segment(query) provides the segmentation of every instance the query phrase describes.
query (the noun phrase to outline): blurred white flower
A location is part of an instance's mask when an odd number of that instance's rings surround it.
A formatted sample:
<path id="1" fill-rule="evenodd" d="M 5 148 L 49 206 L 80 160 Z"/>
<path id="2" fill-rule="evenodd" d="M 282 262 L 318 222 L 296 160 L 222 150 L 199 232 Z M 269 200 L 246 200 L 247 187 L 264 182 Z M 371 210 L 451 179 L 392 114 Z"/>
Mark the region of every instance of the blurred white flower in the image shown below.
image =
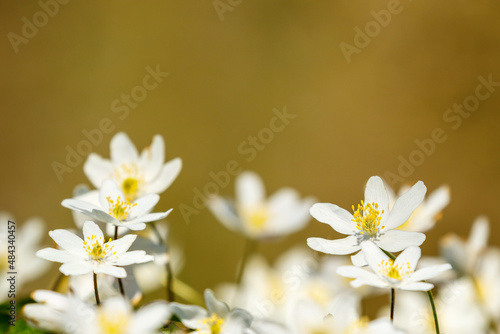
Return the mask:
<path id="1" fill-rule="evenodd" d="M 450 203 L 450 191 L 448 186 L 444 185 L 429 194 L 417 208 L 413 212 L 406 222 L 399 226 L 397 230 L 411 231 L 416 232 L 426 232 L 434 227 L 436 223 L 442 216 L 442 210 Z M 390 187 L 386 185 L 389 197 L 389 207 L 391 210 L 396 200 L 396 196 Z M 410 188 L 408 185 L 400 188 L 399 194 L 400 196 L 407 192 Z"/>
<path id="2" fill-rule="evenodd" d="M 84 240 L 69 231 L 61 229 L 50 231 L 49 235 L 61 249 L 47 248 L 37 251 L 36 256 L 50 261 L 63 263 L 59 269 L 64 275 L 81 275 L 93 272 L 97 274 L 101 273 L 120 278 L 126 277 L 125 269 L 117 266 L 124 266 L 136 263 L 148 262 L 153 260 L 152 256 L 148 255 L 143 251 L 138 251 L 126 252 L 137 237 L 136 235 L 128 235 L 116 240 L 106 242 L 102 232 L 96 224 L 91 221 L 84 222 L 83 231 Z"/>
<path id="3" fill-rule="evenodd" d="M 7 275 L 6 273 L 12 271 L 19 273 L 16 277 L 16 290 L 19 293 L 26 282 L 32 281 L 44 275 L 48 269 L 50 265 L 49 263 L 40 259 L 35 256 L 35 252 L 40 248 L 40 244 L 46 232 L 44 222 L 39 218 L 31 218 L 22 223 L 15 220 L 12 215 L 6 212 L 0 212 L 0 240 L 2 240 L 2 246 L 0 249 L 0 274 L 4 279 L 0 280 L 0 304 L 8 299 L 8 292 L 10 285 L 6 279 Z M 14 242 L 15 250 L 14 270 L 9 269 L 8 257 L 9 255 L 8 240 L 8 220 L 15 222 L 15 232 L 15 238 Z"/>
<path id="4" fill-rule="evenodd" d="M 149 194 L 157 194 L 161 193 L 167 189 L 177 177 L 182 167 L 182 162 L 180 158 L 176 158 L 164 164 L 164 141 L 162 135 L 155 135 L 151 145 L 143 150 L 140 155 L 135 146 L 124 132 L 120 132 L 113 137 L 110 144 L 110 150 L 111 160 L 104 159 L 95 153 L 91 153 L 85 163 L 83 168 L 85 173 L 93 185 L 97 188 L 101 187 L 103 181 L 110 178 L 114 179 L 120 187 L 125 195 L 125 199 L 132 201 L 139 197 Z"/>
<path id="5" fill-rule="evenodd" d="M 459 275 L 463 275 L 467 274 L 474 275 L 478 259 L 482 253 L 486 250 L 489 236 L 489 223 L 487 217 L 481 216 L 474 221 L 469 237 L 466 241 L 454 234 L 449 234 L 441 239 L 440 244 L 441 254 L 446 261 L 451 264 L 453 268 Z"/>
<path id="6" fill-rule="evenodd" d="M 485 318 L 474 299 L 473 284 L 466 279 L 462 279 L 458 281 L 451 281 L 439 289 L 437 296 L 435 300 L 439 319 L 440 333 L 466 334 L 488 333 Z M 436 333 L 433 315 L 427 296 L 422 293 L 418 293 L 402 291 L 397 294 L 395 301 L 395 308 L 394 325 L 405 330 L 407 334 L 432 334 Z M 389 308 L 380 310 L 379 314 L 388 314 Z"/>
<path id="7" fill-rule="evenodd" d="M 229 229 L 240 233 L 251 239 L 264 239 L 284 236 L 302 229 L 307 223 L 309 219 L 308 210 L 314 201 L 310 196 L 302 200 L 295 189 L 288 188 L 284 188 L 278 191 L 266 199 L 265 189 L 261 178 L 256 174 L 252 172 L 244 172 L 237 177 L 235 182 L 236 198 L 234 202 L 219 196 L 214 196 L 208 200 L 208 206 L 217 219 L 225 226 Z"/>
<path id="8" fill-rule="evenodd" d="M 166 302 L 159 301 L 148 304 L 134 312 L 130 304 L 121 297 L 114 297 L 103 302 L 99 308 L 86 304 L 73 296 L 69 296 L 46 290 L 37 290 L 31 295 L 37 303 L 24 305 L 23 314 L 30 323 L 39 328 L 60 333 L 77 334 L 119 334 L 154 334 L 170 319 L 170 313 Z"/>
<path id="9" fill-rule="evenodd" d="M 145 223 L 159 220 L 165 218 L 173 210 L 171 209 L 165 212 L 155 213 L 149 213 L 159 200 L 158 194 L 151 194 L 138 198 L 132 202 L 129 201 L 113 180 L 105 180 L 102 184 L 100 191 L 99 189 L 98 205 L 91 200 L 93 195 L 94 201 L 96 196 L 91 192 L 82 195 L 87 201 L 78 198 L 72 199 L 66 199 L 61 202 L 62 206 L 82 213 L 100 222 L 107 223 L 119 227 L 125 227 L 131 230 L 142 230 L 146 227 Z"/>
<path id="10" fill-rule="evenodd" d="M 337 269 L 337 273 L 342 276 L 356 279 L 351 282 L 352 286 L 356 287 L 364 285 L 370 285 L 381 288 L 391 288 L 404 290 L 427 291 L 434 287 L 432 284 L 420 281 L 434 277 L 447 270 L 451 269 L 451 265 L 447 264 L 438 265 L 424 268 L 414 271 L 420 258 L 421 254 L 420 248 L 412 246 L 405 249 L 394 261 L 390 258 L 374 244 L 370 242 L 364 242 L 362 248 L 369 266 L 372 271 L 353 266 L 342 266 Z"/>
<path id="11" fill-rule="evenodd" d="M 414 210 L 421 204 L 426 192 L 426 187 L 420 180 L 407 192 L 398 198 L 391 210 L 389 210 L 389 199 L 387 191 L 381 178 L 375 175 L 368 180 L 365 190 L 365 198 L 357 208 L 353 207 L 354 215 L 336 205 L 327 203 L 315 203 L 310 210 L 311 215 L 319 221 L 329 225 L 338 232 L 348 236 L 342 239 L 330 240 L 319 238 L 308 238 L 307 243 L 314 250 L 329 254 L 342 255 L 354 253 L 361 249 L 362 242 L 371 241 L 384 250 L 391 252 L 398 252 L 409 246 L 420 246 L 426 238 L 423 233 L 395 230 L 401 225 L 408 220 Z M 367 265 L 362 251 L 352 257 L 353 263 L 358 266 Z"/>
<path id="12" fill-rule="evenodd" d="M 190 333 L 197 334 L 244 334 L 253 333 L 249 331 L 253 321 L 252 316 L 246 311 L 238 308 L 230 310 L 228 305 L 216 299 L 212 291 L 207 289 L 204 294 L 207 309 L 192 305 L 186 305 L 173 302 L 169 304 L 171 312 L 176 315 L 185 326 L 194 330 Z"/>

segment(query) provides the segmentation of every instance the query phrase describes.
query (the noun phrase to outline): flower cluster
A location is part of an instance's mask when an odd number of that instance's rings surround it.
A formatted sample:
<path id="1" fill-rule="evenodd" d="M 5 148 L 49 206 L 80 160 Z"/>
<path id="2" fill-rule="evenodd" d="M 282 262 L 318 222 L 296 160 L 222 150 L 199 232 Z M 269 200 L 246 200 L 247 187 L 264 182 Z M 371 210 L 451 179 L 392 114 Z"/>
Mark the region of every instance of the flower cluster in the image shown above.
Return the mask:
<path id="1" fill-rule="evenodd" d="M 151 145 L 139 153 L 126 134 L 120 132 L 111 139 L 109 161 L 92 152 L 82 169 L 96 189 L 76 188 L 74 196 L 63 200 L 62 206 L 71 210 L 77 229 L 56 229 L 48 232 L 56 247 L 39 249 L 38 245 L 43 232 L 40 223 L 26 223 L 22 231 L 24 241 L 20 248 L 24 280 L 35 279 L 46 271 L 48 263 L 40 259 L 61 263 L 60 274 L 51 290 L 35 290 L 31 296 L 34 302 L 23 305 L 23 316 L 30 326 L 48 332 L 86 334 L 186 333 L 201 334 L 363 334 L 497 333 L 500 326 L 500 249 L 488 247 L 489 221 L 481 216 L 475 221 L 469 238 L 465 240 L 453 234 L 444 236 L 440 242 L 441 256 L 423 258 L 420 247 L 450 201 L 449 188 L 443 185 L 426 197 L 427 188 L 421 180 L 396 194 L 379 176 L 371 177 L 366 184 L 364 198 L 347 210 L 331 203 L 317 203 L 313 197 L 301 197 L 298 191 L 285 187 L 267 197 L 263 180 L 254 172 L 245 171 L 235 178 L 235 199 L 217 195 L 209 196 L 206 205 L 221 224 L 239 235 L 245 245 L 240 264 L 235 269 L 235 281 L 222 283 L 201 294 L 177 277 L 183 253 L 168 241 L 166 224 L 160 221 L 168 216 L 172 210 L 154 210 L 160 199 L 160 194 L 170 186 L 181 170 L 181 160 L 177 158 L 165 163 L 163 137 L 155 135 Z M 255 251 L 259 243 L 277 242 L 305 227 L 311 216 L 344 236 L 337 239 L 314 237 L 282 254 L 273 265 Z M 389 303 L 380 308 L 376 317 L 368 318 L 363 306 L 367 300 L 389 294 Z M 165 287 L 166 298 L 141 305 L 144 295 Z"/>

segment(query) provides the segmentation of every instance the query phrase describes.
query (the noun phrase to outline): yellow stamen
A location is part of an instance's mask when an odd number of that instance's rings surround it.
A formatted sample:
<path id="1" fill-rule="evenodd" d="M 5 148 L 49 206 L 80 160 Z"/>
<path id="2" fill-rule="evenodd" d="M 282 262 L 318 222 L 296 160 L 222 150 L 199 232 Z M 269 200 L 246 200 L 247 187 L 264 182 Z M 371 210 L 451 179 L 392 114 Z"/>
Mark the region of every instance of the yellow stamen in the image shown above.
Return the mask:
<path id="1" fill-rule="evenodd" d="M 124 200 L 122 201 L 120 195 L 116 200 L 110 199 L 112 198 L 108 196 L 106 199 L 108 202 L 108 206 L 109 210 L 108 213 L 113 217 L 118 220 L 123 220 L 127 219 L 130 213 L 130 209 L 138 204 L 136 203 L 131 204 L 129 200 Z"/>
<path id="2" fill-rule="evenodd" d="M 92 234 L 92 238 L 88 237 L 86 238 L 93 241 L 85 242 L 83 243 L 83 247 L 87 253 L 90 258 L 99 262 L 110 253 L 113 248 L 114 247 L 109 245 L 109 241 L 107 244 L 102 237 L 98 237 Z M 116 255 L 116 252 L 113 252 L 112 255 Z"/>
<path id="3" fill-rule="evenodd" d="M 144 178 L 138 167 L 134 162 L 129 164 L 123 164 L 120 166 L 115 168 L 113 177 L 121 187 L 127 201 L 134 201 L 138 197 L 141 187 L 144 182 Z"/>
<path id="4" fill-rule="evenodd" d="M 225 321 L 216 314 L 214 312 L 211 316 L 206 318 L 202 320 L 202 324 L 206 326 L 209 326 L 210 332 L 206 334 L 219 334 L 221 331 Z"/>
<path id="5" fill-rule="evenodd" d="M 107 314 L 103 312 L 100 312 L 98 319 L 99 326 L 101 330 L 100 334 L 101 333 L 106 334 L 122 334 L 126 333 L 129 320 L 127 315 L 123 314 L 117 314 L 115 313 L 111 314 Z"/>
<path id="6" fill-rule="evenodd" d="M 384 210 L 380 211 L 379 208 L 378 203 L 368 203 L 365 205 L 362 200 L 355 211 L 355 208 L 353 204 L 352 208 L 354 212 L 352 221 L 356 223 L 356 227 L 360 232 L 360 234 L 371 236 L 376 236 L 380 230 L 386 226 L 380 226 L 381 220 L 381 216 L 384 212 Z"/>
<path id="7" fill-rule="evenodd" d="M 384 260 L 378 265 L 379 267 L 379 273 L 381 273 L 387 277 L 397 280 L 400 280 L 405 276 L 413 272 L 410 268 L 411 268 L 409 262 L 406 263 L 406 267 L 405 269 L 405 265 L 394 265 L 394 261 L 391 259 L 386 259 L 388 260 Z"/>

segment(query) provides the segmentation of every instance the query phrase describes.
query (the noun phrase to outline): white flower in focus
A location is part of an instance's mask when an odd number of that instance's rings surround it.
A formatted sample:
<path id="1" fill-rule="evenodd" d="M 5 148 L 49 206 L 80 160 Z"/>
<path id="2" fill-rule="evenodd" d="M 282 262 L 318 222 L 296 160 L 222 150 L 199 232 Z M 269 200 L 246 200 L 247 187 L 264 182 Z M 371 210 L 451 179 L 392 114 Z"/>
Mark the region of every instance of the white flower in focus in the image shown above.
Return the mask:
<path id="1" fill-rule="evenodd" d="M 103 181 L 110 178 L 115 180 L 125 195 L 127 200 L 132 201 L 139 197 L 149 194 L 157 194 L 161 193 L 167 189 L 177 177 L 182 167 L 182 162 L 180 158 L 176 158 L 164 164 L 164 141 L 162 135 L 155 135 L 151 145 L 143 150 L 140 155 L 135 146 L 124 132 L 120 132 L 113 137 L 110 144 L 110 150 L 111 160 L 104 159 L 95 153 L 91 153 L 85 163 L 83 168 L 85 173 L 93 185 L 97 188 L 101 186 Z"/>
<path id="2" fill-rule="evenodd" d="M 31 295 L 37 303 L 24 305 L 23 312 L 28 322 L 39 328 L 60 333 L 77 334 L 152 334 L 157 332 L 170 318 L 170 313 L 166 302 L 161 301 L 153 302 L 142 307 L 134 312 L 130 304 L 121 297 L 114 297 L 103 302 L 100 307 L 91 306 L 70 295 L 69 296 L 46 290 L 37 290 Z"/>
<path id="3" fill-rule="evenodd" d="M 212 212 L 221 223 L 229 229 L 240 233 L 249 238 L 256 239 L 261 239 L 279 237 L 290 234 L 299 230 L 305 226 L 309 220 L 308 211 L 314 200 L 310 197 L 301 199 L 298 193 L 294 190 L 290 188 L 284 188 L 278 191 L 266 199 L 265 189 L 261 178 L 256 174 L 252 172 L 243 172 L 237 177 L 235 182 L 236 198 L 234 202 L 219 196 L 214 196 L 208 200 L 208 206 Z"/>
<path id="4" fill-rule="evenodd" d="M 401 225 L 396 229 L 400 230 L 418 232 L 426 232 L 434 227 L 436 223 L 442 216 L 442 210 L 450 203 L 450 191 L 448 186 L 444 185 L 429 194 L 417 208 L 413 212 L 406 222 Z M 388 191 L 390 205 L 388 205 L 391 210 L 396 200 L 396 196 L 390 187 L 386 183 L 386 188 Z M 402 195 L 410 189 L 409 185 L 400 188 L 399 194 Z"/>
<path id="5" fill-rule="evenodd" d="M 21 292 L 22 288 L 26 283 L 34 280 L 45 274 L 49 268 L 50 264 L 38 258 L 34 255 L 46 232 L 44 222 L 39 218 L 31 218 L 22 223 L 17 222 L 8 212 L 0 212 L 0 240 L 2 240 L 2 247 L 0 247 L 0 274 L 4 279 L 0 280 L 0 304 L 8 299 L 8 292 L 10 288 L 10 283 L 4 278 L 7 278 L 7 272 L 18 272 L 23 274 L 16 276 L 16 287 L 17 293 Z M 14 270 L 9 269 L 9 255 L 14 255 L 15 259 L 13 262 Z M 15 230 L 8 230 L 8 221 L 10 220 L 14 222 Z M 9 239 L 8 235 L 14 235 L 16 239 Z M 9 250 L 9 246 L 13 246 Z M 15 252 L 11 251 L 15 248 Z M 12 231 L 12 234 L 7 231 Z"/>
<path id="6" fill-rule="evenodd" d="M 253 319 L 251 315 L 246 311 L 238 308 L 230 310 L 228 305 L 216 299 L 212 291 L 208 289 L 204 293 L 207 310 L 198 306 L 190 305 L 185 305 L 174 302 L 169 304 L 171 312 L 176 315 L 185 326 L 193 330 L 192 334 L 246 334 L 251 326 Z"/>
<path id="7" fill-rule="evenodd" d="M 424 268 L 414 271 L 420 258 L 421 254 L 420 248 L 412 246 L 404 250 L 394 261 L 390 258 L 374 244 L 370 242 L 364 242 L 362 248 L 371 271 L 366 270 L 362 268 L 353 266 L 342 266 L 337 269 L 337 273 L 342 276 L 356 279 L 351 282 L 352 287 L 358 287 L 364 285 L 369 285 L 381 288 L 391 288 L 404 290 L 421 291 L 428 291 L 434 287 L 432 284 L 420 281 L 434 277 L 447 270 L 451 269 L 451 265 L 447 264 L 438 265 Z"/>
<path id="8" fill-rule="evenodd" d="M 97 225 L 91 221 L 84 222 L 83 231 L 84 240 L 69 231 L 61 229 L 50 231 L 49 235 L 61 249 L 47 248 L 37 251 L 36 256 L 50 261 L 63 263 L 59 269 L 64 275 L 81 275 L 93 272 L 96 274 L 105 274 L 120 278 L 126 277 L 125 269 L 117 266 L 125 266 L 137 263 L 149 262 L 153 260 L 152 256 L 148 255 L 143 251 L 137 251 L 127 252 L 137 236 L 135 235 L 128 235 L 116 240 L 106 242 L 102 232 Z"/>
<path id="9" fill-rule="evenodd" d="M 354 215 L 336 205 L 327 203 L 315 203 L 310 210 L 311 215 L 319 221 L 329 225 L 338 232 L 348 236 L 342 239 L 330 240 L 319 238 L 308 238 L 307 243 L 314 250 L 329 254 L 342 255 L 354 253 L 361 249 L 362 242 L 371 241 L 384 250 L 391 252 L 398 252 L 409 246 L 420 246 L 426 238 L 423 233 L 395 230 L 401 225 L 408 220 L 412 213 L 420 204 L 424 198 L 426 191 L 425 185 L 420 181 L 398 199 L 391 210 L 389 210 L 389 198 L 382 179 L 375 175 L 368 180 L 365 190 L 365 198 L 357 208 L 353 207 Z M 358 266 L 367 265 L 362 252 L 352 257 L 353 263 Z"/>
<path id="10" fill-rule="evenodd" d="M 113 180 L 105 180 L 102 185 L 101 189 L 99 190 L 98 205 L 93 201 L 89 201 L 92 197 L 96 197 L 95 193 L 91 192 L 82 195 L 87 201 L 82 200 L 78 198 L 72 199 L 66 199 L 61 202 L 62 206 L 82 213 L 100 222 L 108 223 L 117 227 L 125 227 L 131 230 L 142 230 L 146 227 L 145 223 L 159 220 L 165 218 L 173 210 L 171 209 L 165 212 L 155 213 L 149 213 L 159 200 L 158 194 L 151 194 L 138 198 L 131 203 Z"/>

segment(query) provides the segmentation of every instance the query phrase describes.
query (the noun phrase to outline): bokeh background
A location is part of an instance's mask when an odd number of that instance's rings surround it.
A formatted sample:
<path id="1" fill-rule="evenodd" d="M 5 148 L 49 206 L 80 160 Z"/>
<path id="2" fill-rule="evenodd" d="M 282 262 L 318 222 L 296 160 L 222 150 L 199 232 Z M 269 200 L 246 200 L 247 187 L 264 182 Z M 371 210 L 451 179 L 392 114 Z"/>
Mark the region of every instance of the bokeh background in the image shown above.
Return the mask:
<path id="1" fill-rule="evenodd" d="M 500 4 L 496 1 L 400 1 L 400 14 L 393 14 L 389 23 L 347 61 L 339 45 L 344 42 L 354 46 L 355 30 L 374 20 L 371 12 L 387 9 L 388 1 L 242 1 L 219 16 L 212 1 L 72 1 L 59 5 L 59 9 L 33 37 L 14 47 L 9 39 L 9 32 L 21 36 L 25 18 L 33 23 L 33 15 L 42 10 L 37 1 L 0 1 L 1 57 L 1 176 L 0 209 L 10 211 L 20 223 L 32 216 L 42 216 L 50 229 L 72 227 L 71 212 L 59 205 L 79 183 L 88 183 L 80 164 L 59 181 L 51 165 L 55 162 L 65 163 L 67 145 L 74 149 L 85 138 L 82 131 L 97 129 L 102 118 L 110 119 L 114 127 L 92 151 L 109 158 L 109 142 L 113 134 L 124 130 L 142 150 L 156 133 L 165 137 L 167 159 L 182 157 L 184 166 L 180 176 L 162 196 L 157 209 L 175 208 L 169 219 L 172 240 L 183 248 L 186 262 L 180 277 L 200 291 L 223 281 L 232 281 L 243 246 L 243 238 L 223 228 L 206 209 L 186 222 L 178 209 L 181 204 L 193 205 L 194 189 L 202 189 L 211 179 L 208 173 L 223 170 L 229 160 L 237 160 L 244 169 L 256 171 L 264 178 L 269 193 L 288 185 L 319 200 L 348 208 L 362 199 L 364 186 L 370 176 L 398 171 L 399 157 L 407 158 L 417 147 L 414 141 L 429 138 L 434 129 L 442 128 L 447 137 L 404 181 L 411 184 L 422 179 L 431 191 L 442 184 L 450 185 L 452 200 L 436 228 L 430 232 L 422 251 L 429 255 L 438 254 L 438 239 L 450 231 L 466 236 L 475 217 L 483 213 L 491 219 L 490 243 L 498 245 L 499 223 L 500 86 L 455 130 L 442 118 L 446 111 L 475 93 L 479 75 L 500 82 Z M 268 126 L 275 109 L 297 115 L 250 163 L 238 151 L 238 145 Z M 122 120 L 110 105 L 141 83 L 149 66 L 170 74 Z M 329 227 L 312 220 L 307 228 L 281 241 L 260 246 L 258 251 L 271 260 L 293 245 L 303 244 L 308 236 L 337 237 Z M 55 270 L 28 288 L 44 288 L 57 274 Z M 234 192 L 233 181 L 219 193 L 230 196 Z"/>

